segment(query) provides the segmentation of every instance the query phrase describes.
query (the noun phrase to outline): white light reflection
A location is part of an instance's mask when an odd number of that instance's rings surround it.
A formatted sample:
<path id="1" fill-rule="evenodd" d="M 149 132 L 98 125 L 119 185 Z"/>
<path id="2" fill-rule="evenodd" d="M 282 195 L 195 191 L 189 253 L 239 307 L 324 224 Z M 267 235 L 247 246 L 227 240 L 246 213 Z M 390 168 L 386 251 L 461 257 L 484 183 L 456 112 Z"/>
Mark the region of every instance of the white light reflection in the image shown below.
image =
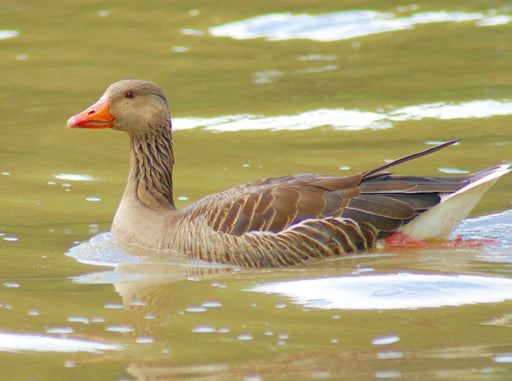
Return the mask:
<path id="1" fill-rule="evenodd" d="M 209 118 L 176 118 L 173 122 L 173 129 L 180 130 L 196 128 L 200 127 L 208 130 L 220 132 L 229 131 L 256 130 L 302 130 L 325 126 L 341 130 L 379 129 L 391 128 L 395 122 L 411 120 L 419 120 L 425 118 L 433 118 L 445 120 L 467 118 L 481 118 L 512 114 L 512 102 L 507 100 L 476 100 L 471 102 L 453 103 L 445 103 L 441 102 L 411 106 L 385 112 L 380 112 L 338 109 L 321 109 L 309 111 L 295 115 L 275 116 L 270 116 L 243 114 Z"/>
<path id="2" fill-rule="evenodd" d="M 371 310 L 376 309 L 408 309 L 427 308 L 482 303 L 495 303 L 512 299 L 512 279 L 508 278 L 472 275 L 415 274 L 407 273 L 347 276 L 313 279 L 296 280 L 262 284 L 246 291 L 281 294 L 292 299 L 294 303 L 303 305 L 309 308 L 329 309 Z"/>
<path id="3" fill-rule="evenodd" d="M 54 177 L 61 180 L 78 181 L 91 181 L 95 179 L 95 178 L 89 175 L 73 174 L 67 174 L 63 173 L 61 174 L 56 174 Z"/>
<path id="4" fill-rule="evenodd" d="M 512 114 L 512 103 L 509 101 L 483 100 L 476 100 L 471 102 L 453 103 L 448 104 L 443 102 L 410 106 L 395 110 L 388 113 L 389 117 L 394 120 L 399 120 L 420 119 L 428 117 L 446 120 L 447 119 L 472 118 L 481 118 L 493 116 Z"/>
<path id="5" fill-rule="evenodd" d="M 222 25 L 208 29 L 210 34 L 215 36 L 230 37 L 236 39 L 250 39 L 263 37 L 269 40 L 285 40 L 297 38 L 302 38 L 320 41 L 331 41 L 355 38 L 380 33 L 409 29 L 413 29 L 415 24 L 422 24 L 444 22 L 474 22 L 476 26 L 492 26 L 508 24 L 512 19 L 509 15 L 485 15 L 481 13 L 447 12 L 442 11 L 436 12 L 425 12 L 415 13 L 408 17 L 397 17 L 392 13 L 384 13 L 368 10 L 357 10 L 317 15 L 269 14 L 242 21 Z"/>
<path id="6" fill-rule="evenodd" d="M 104 343 L 96 341 L 79 339 L 67 337 L 60 337 L 45 335 L 32 334 L 22 333 L 0 332 L 0 351 L 5 352 L 18 352 L 22 351 L 75 353 L 76 352 L 95 352 L 114 350 L 118 351 L 123 349 L 120 345 Z"/>
<path id="7" fill-rule="evenodd" d="M 6 39 L 14 37 L 18 35 L 18 33 L 17 31 L 7 30 L 0 30 L 0 39 Z"/>
<path id="8" fill-rule="evenodd" d="M 358 130 L 368 128 L 373 128 L 377 129 L 392 127 L 389 121 L 383 120 L 385 116 L 379 113 L 340 109 L 320 109 L 289 116 L 278 116 L 268 117 L 256 115 L 236 115 L 213 118 L 198 118 L 176 119 L 173 124 L 173 128 L 178 129 L 186 129 L 198 127 L 203 127 L 207 130 L 220 131 L 263 130 L 263 129 L 278 130 L 303 130 L 321 126 L 328 126 L 340 129 L 349 130 Z"/>

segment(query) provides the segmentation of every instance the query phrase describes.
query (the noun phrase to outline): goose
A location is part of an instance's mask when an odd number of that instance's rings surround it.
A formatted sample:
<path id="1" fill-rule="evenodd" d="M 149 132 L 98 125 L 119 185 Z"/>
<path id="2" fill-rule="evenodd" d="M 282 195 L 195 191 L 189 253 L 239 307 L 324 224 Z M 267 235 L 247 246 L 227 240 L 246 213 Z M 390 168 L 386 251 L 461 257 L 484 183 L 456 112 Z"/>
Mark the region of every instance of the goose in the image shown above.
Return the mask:
<path id="1" fill-rule="evenodd" d="M 161 87 L 151 82 L 131 79 L 118 81 L 109 86 L 96 103 L 68 119 L 67 128 L 113 129 L 126 132 L 130 138 L 130 160 L 127 184 L 112 223 L 111 231 L 114 239 L 124 247 L 148 250 L 217 263 L 245 267 L 274 267 L 300 264 L 314 259 L 373 249 L 381 241 L 398 235 L 421 241 L 447 239 L 459 223 L 467 216 L 487 190 L 502 176 L 511 171 L 510 164 L 503 164 L 471 174 L 455 177 L 428 177 L 395 175 L 386 170 L 399 164 L 431 154 L 455 143 L 450 141 L 398 159 L 376 168 L 351 176 L 303 174 L 262 179 L 208 196 L 182 209 L 175 208 L 173 193 L 173 170 L 174 160 L 171 118 L 167 99 Z"/>

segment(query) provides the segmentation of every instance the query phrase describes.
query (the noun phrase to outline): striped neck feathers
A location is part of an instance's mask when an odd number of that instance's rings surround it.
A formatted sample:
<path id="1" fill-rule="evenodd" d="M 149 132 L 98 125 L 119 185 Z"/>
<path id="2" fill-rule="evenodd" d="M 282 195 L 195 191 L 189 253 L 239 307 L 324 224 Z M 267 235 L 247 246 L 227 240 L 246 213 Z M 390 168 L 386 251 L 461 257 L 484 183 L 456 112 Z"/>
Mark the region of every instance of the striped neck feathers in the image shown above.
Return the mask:
<path id="1" fill-rule="evenodd" d="M 158 126 L 143 134 L 131 136 L 131 147 L 130 170 L 127 189 L 133 191 L 135 197 L 140 203 L 149 208 L 154 210 L 174 208 L 172 176 L 174 161 L 171 126 L 170 120 L 166 126 Z"/>

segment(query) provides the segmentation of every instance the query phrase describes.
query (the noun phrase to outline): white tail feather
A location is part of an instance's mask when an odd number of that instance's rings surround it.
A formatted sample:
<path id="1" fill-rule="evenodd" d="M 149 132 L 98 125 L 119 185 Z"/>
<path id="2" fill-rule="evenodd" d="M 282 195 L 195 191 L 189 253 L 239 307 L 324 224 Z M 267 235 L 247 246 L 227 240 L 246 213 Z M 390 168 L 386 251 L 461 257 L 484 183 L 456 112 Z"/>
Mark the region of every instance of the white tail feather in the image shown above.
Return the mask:
<path id="1" fill-rule="evenodd" d="M 487 190 L 502 176 L 510 172 L 512 169 L 510 164 L 501 164 L 503 165 L 476 173 L 472 176 L 474 180 L 470 183 L 456 192 L 449 194 L 442 194 L 440 203 L 422 214 L 402 228 L 400 232 L 413 238 L 423 240 L 447 239 L 460 222 L 466 217 L 476 205 Z"/>

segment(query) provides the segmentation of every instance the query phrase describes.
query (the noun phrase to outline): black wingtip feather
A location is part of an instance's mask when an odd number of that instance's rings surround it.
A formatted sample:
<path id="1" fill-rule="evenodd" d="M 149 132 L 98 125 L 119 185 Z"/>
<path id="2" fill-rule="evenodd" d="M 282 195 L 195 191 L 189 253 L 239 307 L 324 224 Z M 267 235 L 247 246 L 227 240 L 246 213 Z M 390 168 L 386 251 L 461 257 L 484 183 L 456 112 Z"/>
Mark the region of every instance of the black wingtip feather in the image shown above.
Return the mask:
<path id="1" fill-rule="evenodd" d="M 383 171 L 389 168 L 420 157 L 425 156 L 438 151 L 450 145 L 457 143 L 461 139 L 457 139 L 444 143 L 438 145 L 419 152 L 405 156 L 384 165 L 369 171 L 363 173 L 363 178 L 367 178 L 375 174 Z"/>

